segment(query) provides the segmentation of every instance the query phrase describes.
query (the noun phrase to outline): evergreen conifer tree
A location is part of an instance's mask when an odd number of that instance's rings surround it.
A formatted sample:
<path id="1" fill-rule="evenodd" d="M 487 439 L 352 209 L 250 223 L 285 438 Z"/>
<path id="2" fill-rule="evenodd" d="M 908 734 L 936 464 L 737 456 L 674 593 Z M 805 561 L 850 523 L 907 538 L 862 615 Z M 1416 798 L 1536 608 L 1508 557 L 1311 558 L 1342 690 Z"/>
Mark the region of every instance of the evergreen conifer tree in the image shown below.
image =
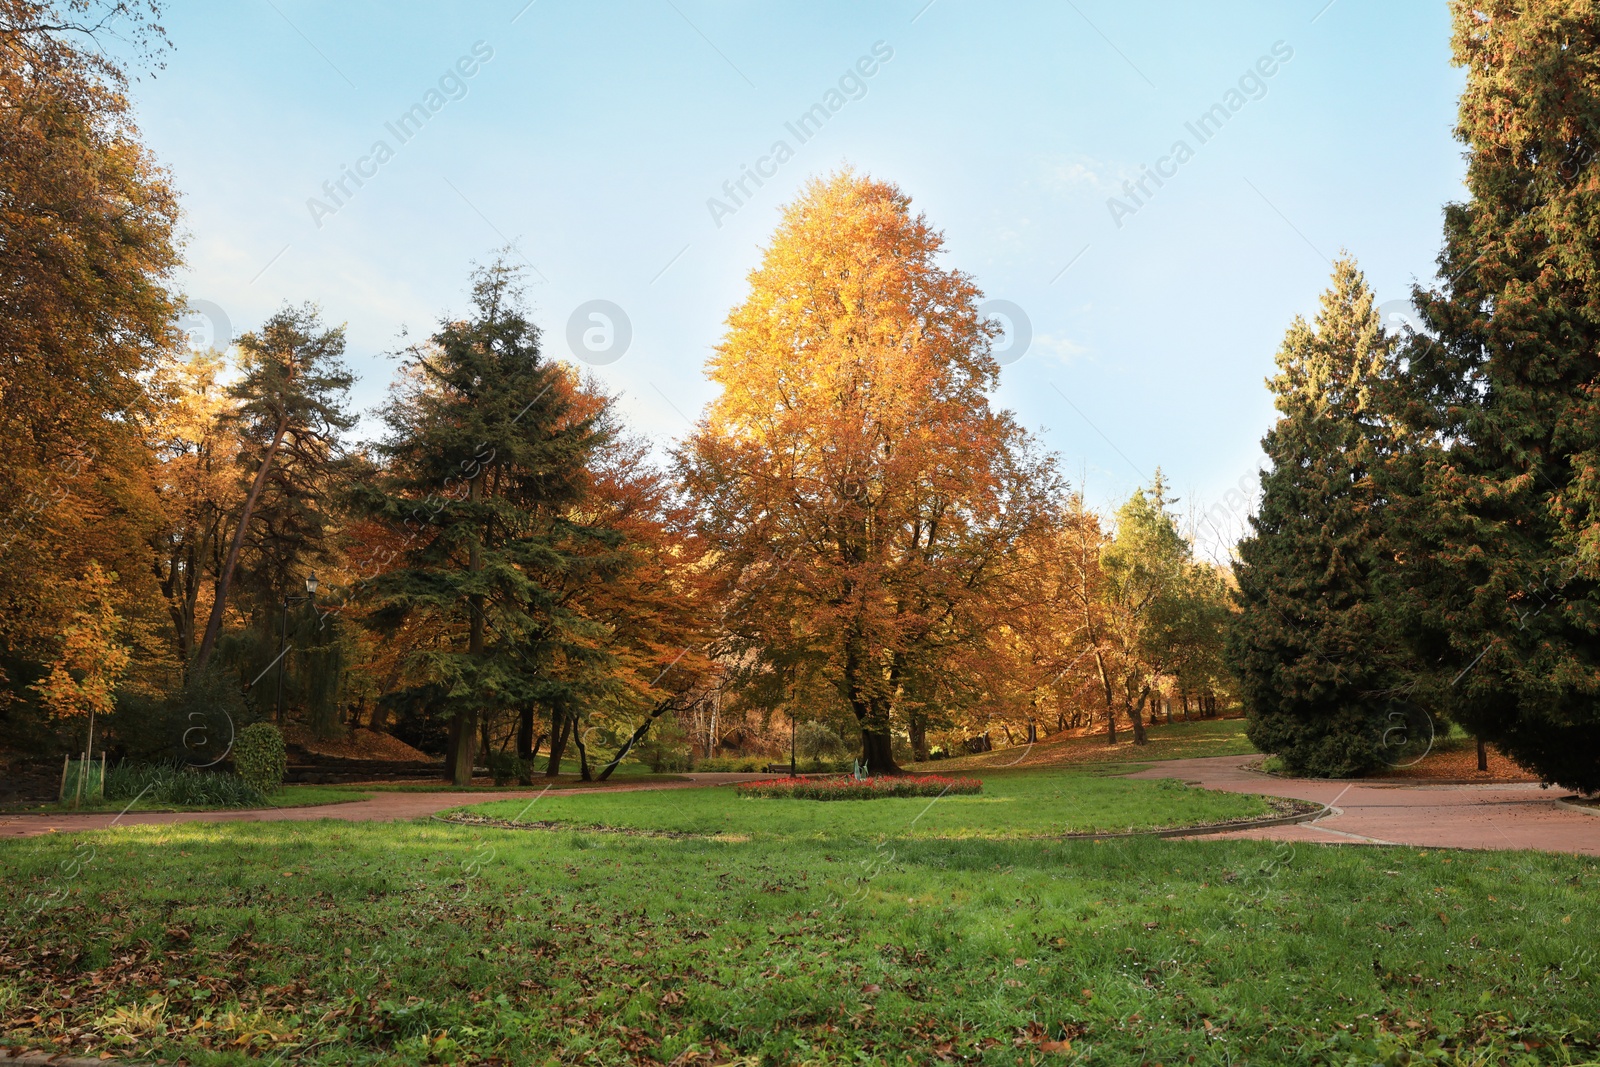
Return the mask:
<path id="1" fill-rule="evenodd" d="M 1455 61 L 1468 70 L 1456 134 L 1468 147 L 1467 202 L 1447 208 L 1439 287 L 1414 294 L 1427 330 L 1411 338 L 1407 373 L 1409 430 L 1421 444 L 1394 495 L 1407 514 L 1396 543 L 1395 612 L 1405 618 L 1430 682 L 1456 720 L 1549 780 L 1591 791 L 1600 785 L 1600 375 L 1600 24 L 1600 9 L 1566 0 L 1459 0 L 1453 5 Z"/>
<path id="2" fill-rule="evenodd" d="M 604 569 L 610 554 L 593 548 L 616 535 L 575 525 L 564 516 L 585 490 L 587 463 L 602 440 L 595 418 L 572 412 L 563 370 L 542 356 L 537 328 L 523 315 L 515 270 L 501 261 L 475 272 L 471 319 L 442 324 L 428 345 L 417 348 L 385 417 L 389 429 L 381 478 L 354 491 L 359 509 L 404 534 L 391 568 L 370 580 L 368 624 L 391 631 L 419 614 L 443 623 L 439 640 L 421 653 L 420 671 L 444 687 L 451 717 L 447 774 L 457 785 L 470 782 L 478 716 L 534 702 L 555 709 L 570 708 L 574 697 L 547 667 L 554 657 L 602 655 L 592 639 L 598 627 L 570 610 L 553 591 L 559 577 L 572 578 L 578 568 Z"/>
<path id="3" fill-rule="evenodd" d="M 1362 772 L 1380 762 L 1384 737 L 1404 681 L 1373 587 L 1382 541 L 1383 503 L 1375 488 L 1374 472 L 1388 460 L 1391 429 L 1381 406 L 1395 346 L 1374 310 L 1372 294 L 1353 261 L 1345 257 L 1337 262 L 1314 325 L 1296 317 L 1278 354 L 1279 374 L 1269 381 L 1281 417 L 1262 442 L 1272 466 L 1262 474 L 1263 494 L 1251 535 L 1240 544 L 1236 570 L 1240 608 L 1229 634 L 1229 659 L 1240 680 L 1250 739 L 1259 749 L 1276 754 L 1296 773 L 1341 777 Z"/>

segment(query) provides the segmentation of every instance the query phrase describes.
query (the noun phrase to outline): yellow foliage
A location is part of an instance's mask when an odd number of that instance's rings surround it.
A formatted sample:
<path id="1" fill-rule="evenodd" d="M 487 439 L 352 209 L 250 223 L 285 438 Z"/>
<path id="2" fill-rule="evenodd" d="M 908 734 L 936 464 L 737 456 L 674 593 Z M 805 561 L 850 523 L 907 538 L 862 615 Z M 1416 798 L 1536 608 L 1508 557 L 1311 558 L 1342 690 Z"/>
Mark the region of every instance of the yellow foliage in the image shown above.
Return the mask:
<path id="1" fill-rule="evenodd" d="M 113 592 L 117 574 L 104 572 L 98 563 L 90 563 L 78 586 L 79 602 L 62 634 L 60 653 L 52 664 L 48 678 L 33 686 L 54 718 L 110 714 L 114 709 L 113 694 L 117 683 L 132 659 L 128 648 L 117 640 L 122 621 L 113 606 Z"/>

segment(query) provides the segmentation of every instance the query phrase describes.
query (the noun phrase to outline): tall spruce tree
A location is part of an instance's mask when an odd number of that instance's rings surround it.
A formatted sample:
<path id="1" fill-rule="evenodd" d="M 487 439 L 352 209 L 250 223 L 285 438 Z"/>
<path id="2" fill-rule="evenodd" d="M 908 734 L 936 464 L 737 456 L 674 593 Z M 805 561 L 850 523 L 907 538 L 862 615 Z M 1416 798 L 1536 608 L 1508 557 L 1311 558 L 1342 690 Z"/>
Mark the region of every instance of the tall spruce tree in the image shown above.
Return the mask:
<path id="1" fill-rule="evenodd" d="M 417 671 L 444 690 L 451 719 L 446 773 L 457 785 L 470 782 L 479 715 L 535 703 L 566 713 L 575 696 L 547 667 L 555 656 L 602 654 L 594 648 L 597 627 L 565 606 L 554 589 L 558 578 L 579 579 L 579 569 L 604 569 L 609 554 L 592 549 L 614 535 L 574 525 L 564 517 L 587 485 L 586 466 L 602 440 L 596 419 L 571 411 L 561 367 L 542 358 L 538 331 L 521 310 L 516 270 L 499 261 L 474 273 L 472 318 L 443 324 L 427 345 L 415 350 L 385 416 L 390 432 L 383 446 L 384 470 L 375 484 L 355 488 L 357 506 L 402 535 L 393 566 L 370 581 L 368 623 L 391 632 L 410 620 L 431 617 L 441 637 L 421 653 Z"/>
<path id="2" fill-rule="evenodd" d="M 1421 444 L 1395 495 L 1408 519 L 1397 531 L 1394 601 L 1416 643 L 1432 688 L 1447 701 L 1451 716 L 1548 780 L 1586 791 L 1600 786 L 1600 369 L 1600 8 L 1570 0 L 1458 0 L 1453 4 L 1455 61 L 1468 71 L 1456 135 L 1467 145 L 1469 201 L 1447 208 L 1439 287 L 1414 294 L 1429 334 L 1412 337 L 1407 377 L 1410 430 Z"/>
<path id="3" fill-rule="evenodd" d="M 1393 652 L 1372 586 L 1379 563 L 1384 509 L 1373 476 L 1389 456 L 1389 420 L 1380 408 L 1396 342 L 1385 333 L 1364 278 L 1350 258 L 1339 259 L 1313 325 L 1296 317 L 1277 356 L 1279 374 L 1269 381 L 1281 417 L 1262 442 L 1272 467 L 1261 475 L 1263 494 L 1251 535 L 1240 544 L 1236 570 L 1240 608 L 1228 637 L 1229 660 L 1240 680 L 1250 739 L 1260 749 L 1278 755 L 1294 772 L 1326 776 L 1355 775 L 1375 765 L 1403 683 L 1401 657 Z"/>

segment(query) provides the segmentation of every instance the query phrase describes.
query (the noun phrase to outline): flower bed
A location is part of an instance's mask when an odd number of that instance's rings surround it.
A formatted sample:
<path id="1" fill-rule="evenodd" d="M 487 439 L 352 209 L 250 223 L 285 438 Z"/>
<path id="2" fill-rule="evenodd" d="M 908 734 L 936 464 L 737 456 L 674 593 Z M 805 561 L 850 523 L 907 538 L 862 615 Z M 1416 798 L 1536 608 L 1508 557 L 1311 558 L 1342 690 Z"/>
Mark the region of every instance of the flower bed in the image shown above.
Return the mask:
<path id="1" fill-rule="evenodd" d="M 930 797 L 979 794 L 982 790 L 981 780 L 973 778 L 956 778 L 934 775 L 916 776 L 884 776 L 858 780 L 849 776 L 822 778 L 784 778 L 742 783 L 737 786 L 739 796 L 820 800 L 858 800 L 885 797 Z"/>

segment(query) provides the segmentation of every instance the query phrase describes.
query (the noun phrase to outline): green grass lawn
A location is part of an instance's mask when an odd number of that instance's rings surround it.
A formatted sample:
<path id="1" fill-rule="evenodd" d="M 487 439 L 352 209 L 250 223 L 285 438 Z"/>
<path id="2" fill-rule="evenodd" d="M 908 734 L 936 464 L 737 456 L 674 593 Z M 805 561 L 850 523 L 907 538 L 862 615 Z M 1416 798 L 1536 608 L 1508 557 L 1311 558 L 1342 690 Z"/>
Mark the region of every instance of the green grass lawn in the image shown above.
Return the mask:
<path id="1" fill-rule="evenodd" d="M 894 798 L 848 801 L 821 801 L 740 797 L 731 786 L 660 792 L 627 792 L 491 802 L 466 809 L 472 814 L 503 820 L 754 838 L 775 837 L 823 840 L 887 834 L 916 838 L 1031 837 L 1097 832 L 1111 833 L 1220 822 L 1271 814 L 1278 810 L 1264 797 L 1194 789 L 1174 780 L 1133 781 L 1062 772 L 1014 771 L 985 773 L 982 796 L 951 796 L 938 799 Z"/>
<path id="2" fill-rule="evenodd" d="M 195 1064 L 711 1063 L 1516 1064 L 1593 1062 L 1599 1011 L 1600 865 L 1591 859 L 1540 854 L 1129 839 L 1102 843 L 871 835 L 860 839 L 759 835 L 747 842 L 419 824 L 310 823 L 176 824 L 0 841 L 0 1033 L 10 1046 L 149 1056 Z"/>

